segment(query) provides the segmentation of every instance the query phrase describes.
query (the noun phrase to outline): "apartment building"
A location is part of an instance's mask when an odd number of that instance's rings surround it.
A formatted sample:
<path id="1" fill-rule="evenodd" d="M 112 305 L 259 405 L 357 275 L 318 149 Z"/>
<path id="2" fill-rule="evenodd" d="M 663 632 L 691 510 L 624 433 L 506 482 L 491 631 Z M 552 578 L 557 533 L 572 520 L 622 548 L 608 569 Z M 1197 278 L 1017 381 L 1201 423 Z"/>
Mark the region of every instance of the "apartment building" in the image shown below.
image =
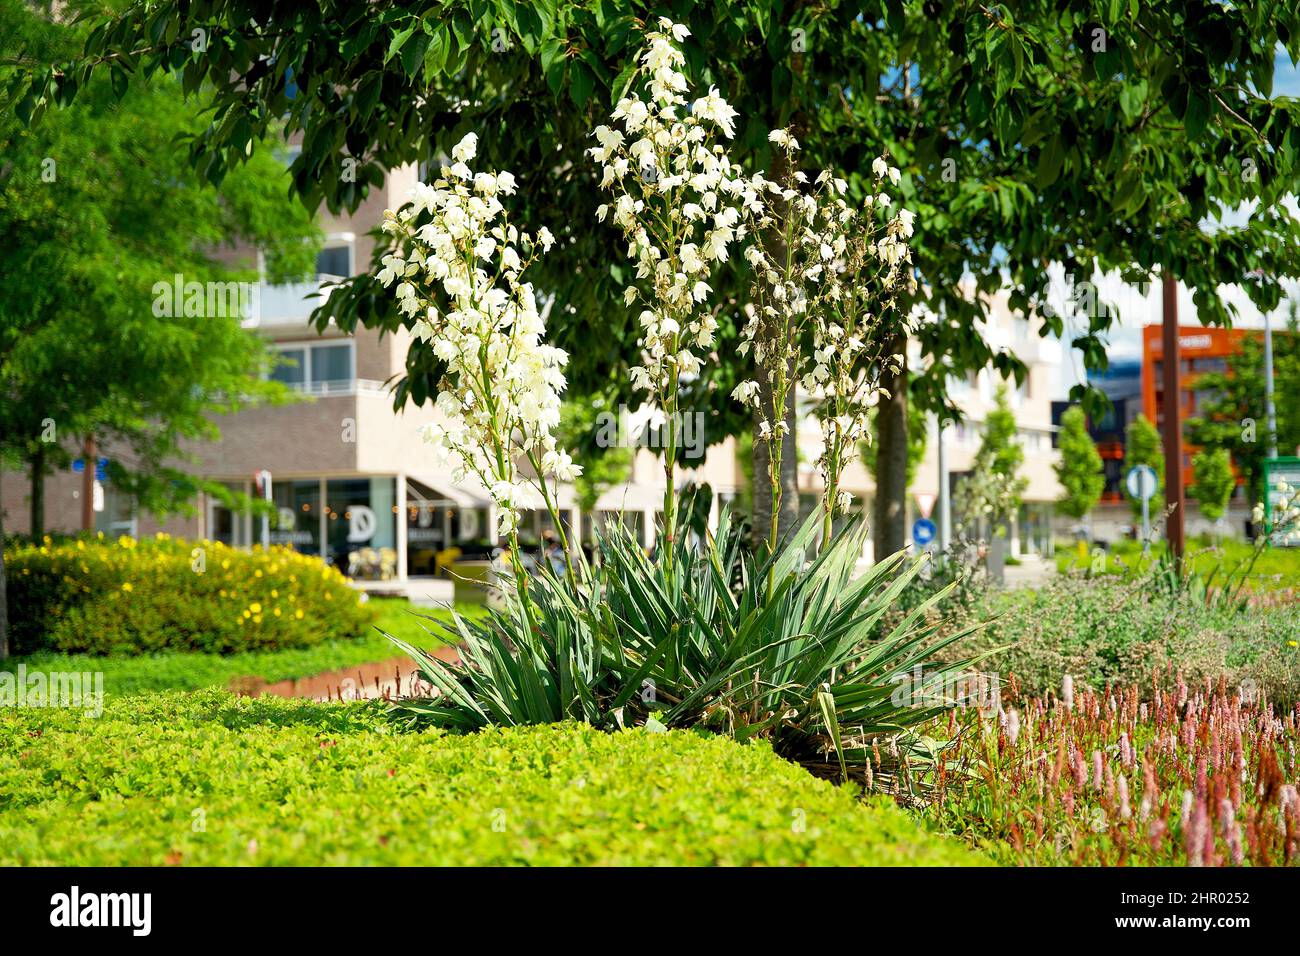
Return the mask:
<path id="1" fill-rule="evenodd" d="M 282 360 L 272 373 L 301 399 L 288 405 L 252 408 L 219 420 L 220 441 L 187 447 L 193 471 L 238 491 L 273 500 L 277 517 L 269 520 L 231 511 L 212 496 L 199 496 L 195 515 L 156 520 L 101 480 L 93 483 L 95 528 L 110 535 L 160 532 L 245 546 L 267 541 L 316 555 L 354 577 L 397 589 L 435 578 L 448 559 L 485 559 L 497 545 L 492 501 L 477 482 L 458 482 L 418 432 L 438 414 L 431 406 L 394 410 L 390 386 L 402 374 L 411 338 L 404 330 L 386 336 L 364 329 L 348 336 L 332 324 L 321 332 L 308 322 L 322 286 L 367 269 L 384 209 L 400 205 L 418 176 L 415 165 L 392 170 L 383 187 L 374 189 L 354 215 L 321 215 L 325 237 L 315 280 L 287 286 L 262 285 L 244 325 L 263 338 Z M 1012 350 L 1029 365 L 1029 377 L 1021 386 L 1007 385 L 1020 424 L 1028 486 L 1013 532 L 1013 552 L 1051 550 L 1051 504 L 1060 493 L 1052 469 L 1050 399 L 1060 394 L 1060 344 L 1037 337 L 1028 318 L 1011 312 L 1004 293 L 991 299 L 992 317 L 981 330 L 997 347 Z M 559 489 L 560 518 L 585 541 L 599 522 L 620 519 L 650 549 L 665 493 L 661 461 L 651 448 L 640 447 L 634 455 L 627 481 L 603 492 L 590 515 L 583 515 L 572 487 Z M 944 432 L 953 484 L 968 470 L 998 384 L 991 369 L 949 383 L 965 416 Z M 747 478 L 732 438 L 708 444 L 697 465 L 678 471 L 680 483 L 708 484 L 715 494 L 712 516 L 742 489 Z M 46 481 L 46 528 L 57 532 L 82 528 L 83 474 L 81 461 Z M 929 511 L 938 491 L 935 423 L 912 421 L 931 433 L 908 503 L 914 518 Z M 811 416 L 801 423 L 799 485 L 803 503 L 810 505 L 821 489 L 815 466 L 820 431 Z M 5 474 L 2 503 L 9 532 L 27 532 L 29 488 L 24 474 Z M 843 484 L 869 516 L 875 485 L 860 462 L 851 466 Z M 550 523 L 549 514 L 534 511 L 524 521 L 523 538 L 540 540 Z M 232 260 L 255 265 L 256 251 L 235 248 L 227 253 Z M 427 587 L 425 591 L 448 599 L 448 589 Z M 619 437 L 635 444 L 636 434 Z"/>
<path id="2" fill-rule="evenodd" d="M 396 585 L 435 576 L 441 563 L 454 557 L 486 559 L 497 544 L 492 501 L 477 481 L 458 482 L 419 432 L 438 415 L 431 405 L 394 410 L 391 385 L 402 374 L 411 338 L 405 330 L 386 336 L 364 328 L 349 336 L 333 325 L 320 332 L 308 322 L 322 287 L 368 267 L 384 209 L 400 205 L 418 176 L 414 165 L 394 170 L 352 216 L 322 216 L 326 241 L 318 259 L 316 280 L 287 286 L 261 285 L 244 323 L 251 334 L 262 335 L 281 360 L 271 375 L 288 386 L 299 400 L 286 405 L 251 408 L 219 419 L 220 441 L 186 447 L 194 472 L 245 493 L 273 499 L 277 516 L 266 521 L 249 513 L 234 513 L 212 496 L 199 496 L 196 514 L 157 521 L 102 480 L 102 460 L 93 487 L 95 528 L 109 535 L 166 533 L 245 546 L 267 541 L 318 556 L 352 576 Z M 627 482 L 605 490 L 591 515 L 582 515 L 572 488 L 559 489 L 561 520 L 588 538 L 595 523 L 616 516 L 633 528 L 647 547 L 651 547 L 664 493 L 663 471 L 649 448 L 636 450 Z M 46 530 L 71 532 L 82 528 L 83 465 L 78 460 L 72 468 L 46 480 Z M 683 481 L 706 482 L 725 501 L 742 483 L 731 438 L 708 450 L 697 467 L 682 472 Z M 2 501 L 9 533 L 28 532 L 30 489 L 25 474 L 5 474 Z M 552 519 L 542 510 L 526 516 L 522 538 L 539 540 Z M 236 248 L 224 254 L 232 263 L 253 264 L 256 253 Z M 426 588 L 425 592 L 448 598 L 447 588 Z"/>

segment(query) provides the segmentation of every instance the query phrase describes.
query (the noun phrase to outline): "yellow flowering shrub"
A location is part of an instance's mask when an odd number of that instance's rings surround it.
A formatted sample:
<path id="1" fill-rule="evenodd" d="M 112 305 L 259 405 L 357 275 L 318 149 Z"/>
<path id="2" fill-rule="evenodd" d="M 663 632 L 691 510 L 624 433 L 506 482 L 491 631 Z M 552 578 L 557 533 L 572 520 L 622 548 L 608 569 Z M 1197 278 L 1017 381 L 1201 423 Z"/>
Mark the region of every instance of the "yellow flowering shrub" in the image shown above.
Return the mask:
<path id="1" fill-rule="evenodd" d="M 341 573 L 317 559 L 280 547 L 247 551 L 208 541 L 187 541 L 160 534 L 151 539 L 80 539 L 10 547 L 4 556 L 8 571 L 8 606 L 15 654 L 44 650 L 106 654 L 137 654 L 169 649 L 185 649 L 219 653 L 309 646 L 330 640 L 360 637 L 374 617 Z"/>

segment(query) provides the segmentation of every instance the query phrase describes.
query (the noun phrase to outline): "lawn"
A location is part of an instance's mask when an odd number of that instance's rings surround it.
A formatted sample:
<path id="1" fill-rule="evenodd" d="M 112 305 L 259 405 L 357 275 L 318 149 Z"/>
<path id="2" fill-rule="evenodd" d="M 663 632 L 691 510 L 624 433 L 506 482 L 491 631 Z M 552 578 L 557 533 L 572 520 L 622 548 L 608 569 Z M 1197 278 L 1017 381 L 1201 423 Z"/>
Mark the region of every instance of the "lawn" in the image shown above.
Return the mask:
<path id="1" fill-rule="evenodd" d="M 466 737 L 401 731 L 372 703 L 336 704 L 241 698 L 216 690 L 119 698 L 96 720 L 69 709 L 0 711 L 0 865 L 980 865 L 988 861 L 955 839 L 923 830 L 914 819 L 885 799 L 862 803 L 851 788 L 836 788 L 775 755 L 765 742 L 745 744 L 693 731 L 606 733 L 585 725 L 568 724 L 486 730 Z"/>
<path id="2" fill-rule="evenodd" d="M 1199 536 L 1188 541 L 1187 552 L 1193 570 L 1205 577 L 1217 571 L 1216 578 L 1245 565 L 1251 559 L 1254 549 L 1250 543 L 1234 539 L 1227 539 L 1216 543 Z M 1263 551 L 1249 573 L 1252 587 L 1263 590 L 1300 588 L 1300 548 L 1285 548 L 1269 547 Z M 1132 576 L 1148 569 L 1163 549 L 1159 543 L 1153 546 L 1150 558 L 1143 558 L 1141 542 L 1125 540 L 1111 543 L 1104 563 L 1097 568 L 1105 573 Z M 1093 569 L 1094 557 L 1081 558 L 1076 546 L 1058 545 L 1056 553 L 1057 568 L 1060 573 Z"/>
<path id="3" fill-rule="evenodd" d="M 403 599 L 383 598 L 370 601 L 377 613 L 375 625 L 352 639 L 331 641 L 309 647 L 237 652 L 229 655 L 183 651 L 167 651 L 144 655 L 104 656 L 42 652 L 11 659 L 6 666 L 11 670 L 23 663 L 29 672 L 103 672 L 105 696 L 168 690 L 192 690 L 210 687 L 226 687 L 233 678 L 257 677 L 271 683 L 365 663 L 380 662 L 403 656 L 383 632 L 424 647 L 436 642 L 423 627 L 427 623 L 420 614 L 450 621 L 449 611 L 415 607 Z M 482 615 L 482 607 L 467 605 L 456 608 L 465 615 Z"/>

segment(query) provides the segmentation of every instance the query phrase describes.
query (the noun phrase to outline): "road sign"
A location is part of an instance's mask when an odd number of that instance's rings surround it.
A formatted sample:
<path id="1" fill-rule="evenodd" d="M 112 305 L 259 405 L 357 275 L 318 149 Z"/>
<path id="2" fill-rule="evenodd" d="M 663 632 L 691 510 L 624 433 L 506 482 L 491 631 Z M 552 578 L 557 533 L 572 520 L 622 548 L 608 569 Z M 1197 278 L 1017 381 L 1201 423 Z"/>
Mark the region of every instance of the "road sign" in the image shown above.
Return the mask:
<path id="1" fill-rule="evenodd" d="M 1130 496 L 1142 502 L 1142 536 L 1144 552 L 1150 549 L 1150 527 L 1149 504 L 1158 487 L 1158 480 L 1155 472 L 1149 465 L 1141 464 L 1130 469 L 1126 475 L 1125 484 Z"/>
<path id="2" fill-rule="evenodd" d="M 1158 488 L 1158 479 L 1156 473 L 1150 466 L 1143 464 L 1132 468 L 1127 472 L 1125 482 L 1129 494 L 1132 498 L 1142 501 L 1148 501 L 1155 495 Z"/>
<path id="3" fill-rule="evenodd" d="M 1278 546 L 1300 546 L 1300 527 L 1278 527 L 1277 514 L 1280 505 L 1291 502 L 1300 487 L 1300 457 L 1280 457 L 1264 459 L 1264 524 L 1271 544 Z"/>
<path id="4" fill-rule="evenodd" d="M 915 544 L 922 546 L 928 544 L 934 539 L 937 532 L 936 526 L 932 521 L 927 518 L 920 518 L 914 522 L 912 529 L 912 537 Z"/>
<path id="5" fill-rule="evenodd" d="M 922 517 L 928 519 L 931 515 L 937 496 L 932 493 L 926 493 L 916 493 L 914 496 L 918 509 L 921 513 Z"/>

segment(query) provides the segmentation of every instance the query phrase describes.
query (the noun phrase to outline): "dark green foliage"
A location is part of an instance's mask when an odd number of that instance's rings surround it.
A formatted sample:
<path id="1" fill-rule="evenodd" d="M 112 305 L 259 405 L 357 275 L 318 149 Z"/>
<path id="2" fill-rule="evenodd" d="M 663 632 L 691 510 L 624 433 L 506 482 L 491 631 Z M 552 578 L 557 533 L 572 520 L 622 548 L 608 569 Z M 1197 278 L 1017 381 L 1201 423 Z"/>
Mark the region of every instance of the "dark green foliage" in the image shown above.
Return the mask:
<path id="1" fill-rule="evenodd" d="M 1094 263 L 1141 280 L 1165 266 L 1195 290 L 1201 317 L 1221 324 L 1228 316 L 1214 289 L 1238 280 L 1261 309 L 1277 305 L 1280 276 L 1300 274 L 1300 222 L 1275 207 L 1296 183 L 1300 133 L 1295 99 L 1269 99 L 1278 47 L 1300 58 L 1300 13 L 1293 4 L 1097 0 L 977 6 L 921 0 L 788 5 L 762 0 L 666 7 L 634 0 L 523 3 L 477 0 L 360 4 L 345 0 L 263 3 L 256 21 L 234 0 L 169 1 L 96 20 L 82 55 L 53 69 L 39 67 L 12 91 L 20 117 L 71 99 L 93 74 L 172 70 L 187 90 L 214 90 L 212 123 L 190 142 L 194 165 L 213 182 L 221 182 L 285 116 L 288 133 L 303 132 L 303 150 L 293 165 L 294 188 L 310 206 L 355 209 L 392 167 L 445 154 L 466 130 L 477 131 L 486 164 L 512 170 L 520 180 L 521 218 L 550 227 L 560 240 L 538 290 L 555 295 L 556 324 L 577 394 L 624 388 L 626 363 L 635 362 L 636 321 L 618 296 L 629 277 L 607 254 L 612 233 L 594 226 L 595 173 L 581 151 L 626 84 L 644 21 L 666 13 L 688 25 L 687 67 L 702 89 L 713 83 L 740 113 L 737 156 L 755 169 L 769 165 L 768 130 L 796 123 L 810 167 L 841 170 L 855 195 L 873 157 L 884 151 L 903 172 L 900 201 L 918 213 L 915 250 L 924 296 L 943 318 L 918 330 L 921 350 L 957 373 L 991 364 L 1002 373 L 1023 376 L 1023 363 L 979 334 L 985 302 L 953 279 L 968 272 L 983 294 L 1010 284 L 1016 311 L 1043 300 L 1053 259 L 1078 281 L 1092 277 Z M 735 315 L 724 309 L 716 357 L 689 404 L 714 411 L 711 435 L 746 429 L 749 418 L 726 400 L 745 364 L 735 360 Z M 332 298 L 319 317 L 337 316 L 341 326 L 397 327 L 392 298 L 361 276 Z M 1072 340 L 1089 368 L 1105 368 L 1110 310 L 1096 309 Z M 414 350 L 397 400 L 422 402 L 435 391 L 439 370 L 430 355 Z M 1262 204 L 1247 223 L 1210 234 L 1200 222 L 1250 199 Z M 942 375 L 913 381 L 916 403 L 934 409 L 946 385 Z M 1065 317 L 1048 314 L 1041 334 L 1063 334 Z"/>

